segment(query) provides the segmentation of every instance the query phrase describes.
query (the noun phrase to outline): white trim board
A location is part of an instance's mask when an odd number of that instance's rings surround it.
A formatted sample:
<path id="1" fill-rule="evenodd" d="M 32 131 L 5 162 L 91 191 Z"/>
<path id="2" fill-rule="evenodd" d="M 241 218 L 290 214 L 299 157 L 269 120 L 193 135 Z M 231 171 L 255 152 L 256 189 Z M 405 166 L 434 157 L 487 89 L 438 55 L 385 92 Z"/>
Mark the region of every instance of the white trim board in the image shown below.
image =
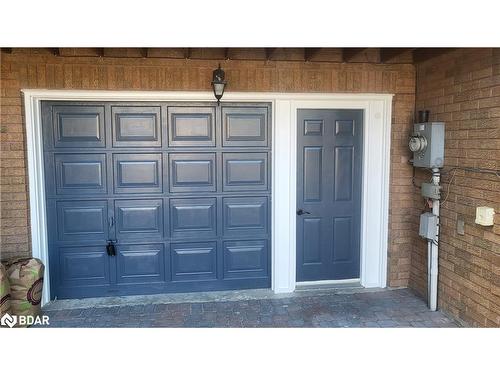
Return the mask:
<path id="1" fill-rule="evenodd" d="M 304 108 L 341 109 L 364 109 L 364 135 L 361 232 L 361 285 L 365 287 L 385 287 L 387 275 L 387 252 L 390 145 L 392 94 L 386 94 L 254 93 L 236 92 L 226 92 L 222 101 L 267 101 L 273 104 L 273 112 L 272 220 L 272 288 L 275 293 L 288 293 L 296 289 L 296 190 L 297 110 Z M 28 164 L 32 250 L 33 256 L 39 258 L 47 265 L 42 303 L 48 303 L 50 294 L 46 212 L 45 201 L 40 102 L 44 100 L 65 100 L 140 101 L 214 101 L 212 92 L 180 91 L 159 92 L 149 91 L 58 90 L 39 90 L 25 89 L 24 95 Z"/>

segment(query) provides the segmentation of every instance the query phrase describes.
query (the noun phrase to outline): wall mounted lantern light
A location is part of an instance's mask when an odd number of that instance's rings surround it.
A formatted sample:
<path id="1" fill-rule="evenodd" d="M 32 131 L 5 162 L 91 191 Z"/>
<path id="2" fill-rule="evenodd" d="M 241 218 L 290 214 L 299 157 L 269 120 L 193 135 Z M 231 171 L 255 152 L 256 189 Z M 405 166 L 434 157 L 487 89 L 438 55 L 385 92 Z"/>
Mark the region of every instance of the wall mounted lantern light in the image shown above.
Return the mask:
<path id="1" fill-rule="evenodd" d="M 220 63 L 218 69 L 214 70 L 213 73 L 213 79 L 211 83 L 213 88 L 214 94 L 217 100 L 217 104 L 219 105 L 220 104 L 220 100 L 222 97 L 224 93 L 225 87 L 227 83 L 225 80 L 225 73 L 221 68 Z"/>

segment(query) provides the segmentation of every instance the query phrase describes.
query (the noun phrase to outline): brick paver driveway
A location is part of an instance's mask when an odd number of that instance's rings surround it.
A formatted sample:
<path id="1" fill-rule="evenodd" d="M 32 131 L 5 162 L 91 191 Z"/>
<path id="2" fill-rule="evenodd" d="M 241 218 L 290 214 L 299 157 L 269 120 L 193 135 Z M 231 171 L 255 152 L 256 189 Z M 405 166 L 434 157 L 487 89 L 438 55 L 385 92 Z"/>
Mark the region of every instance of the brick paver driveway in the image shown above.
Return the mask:
<path id="1" fill-rule="evenodd" d="M 458 325 L 440 312 L 430 312 L 424 301 L 417 297 L 408 289 L 367 292 L 339 293 L 337 291 L 305 291 L 284 297 L 277 297 L 201 302 L 122 304 L 108 307 L 62 308 L 57 306 L 58 302 L 52 303 L 43 310 L 50 318 L 50 327 L 454 327 Z"/>

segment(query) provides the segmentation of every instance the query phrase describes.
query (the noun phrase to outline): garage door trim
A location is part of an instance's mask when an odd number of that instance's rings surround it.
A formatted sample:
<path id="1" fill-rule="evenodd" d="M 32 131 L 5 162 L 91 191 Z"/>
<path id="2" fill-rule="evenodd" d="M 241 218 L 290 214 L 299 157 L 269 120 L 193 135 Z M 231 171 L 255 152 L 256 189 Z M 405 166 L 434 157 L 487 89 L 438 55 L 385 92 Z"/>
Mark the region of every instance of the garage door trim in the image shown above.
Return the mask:
<path id="1" fill-rule="evenodd" d="M 363 192 L 361 255 L 361 284 L 366 287 L 385 287 L 387 275 L 387 247 L 389 192 L 389 174 L 392 94 L 342 94 L 300 93 L 259 93 L 227 92 L 223 101 L 252 102 L 272 102 L 272 147 L 273 153 L 272 174 L 272 213 L 271 274 L 272 288 L 275 293 L 292 292 L 295 288 L 295 221 L 296 145 L 296 111 L 300 108 L 343 108 L 364 109 L 366 116 L 365 126 Z M 30 207 L 32 254 L 46 263 L 48 259 L 47 228 L 44 186 L 40 108 L 41 100 L 122 101 L 177 101 L 181 107 L 183 102 L 202 101 L 213 102 L 213 94 L 209 92 L 152 92 L 85 90 L 51 90 L 23 89 L 25 111 Z M 47 282 L 42 298 L 42 304 L 49 302 L 50 286 Z M 50 271 L 47 266 L 45 277 L 48 281 Z M 367 188 L 368 180 L 371 187 L 377 186 L 376 190 Z"/>

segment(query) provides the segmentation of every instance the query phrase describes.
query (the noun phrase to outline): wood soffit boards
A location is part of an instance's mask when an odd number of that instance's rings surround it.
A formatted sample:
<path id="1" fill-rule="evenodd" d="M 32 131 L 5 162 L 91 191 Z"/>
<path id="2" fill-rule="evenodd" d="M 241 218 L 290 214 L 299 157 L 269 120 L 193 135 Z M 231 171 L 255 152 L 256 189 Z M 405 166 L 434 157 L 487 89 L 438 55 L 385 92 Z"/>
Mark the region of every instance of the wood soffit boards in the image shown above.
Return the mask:
<path id="1" fill-rule="evenodd" d="M 393 64 L 402 63 L 419 63 L 452 50 L 454 48 L 35 48 L 31 49 L 23 48 L 2 48 L 2 53 L 13 54 L 17 53 L 40 54 L 50 54 L 58 56 L 77 57 L 143 58 L 195 59 L 208 60 L 247 60 L 282 61 L 323 62 L 346 63 L 389 63 Z"/>

